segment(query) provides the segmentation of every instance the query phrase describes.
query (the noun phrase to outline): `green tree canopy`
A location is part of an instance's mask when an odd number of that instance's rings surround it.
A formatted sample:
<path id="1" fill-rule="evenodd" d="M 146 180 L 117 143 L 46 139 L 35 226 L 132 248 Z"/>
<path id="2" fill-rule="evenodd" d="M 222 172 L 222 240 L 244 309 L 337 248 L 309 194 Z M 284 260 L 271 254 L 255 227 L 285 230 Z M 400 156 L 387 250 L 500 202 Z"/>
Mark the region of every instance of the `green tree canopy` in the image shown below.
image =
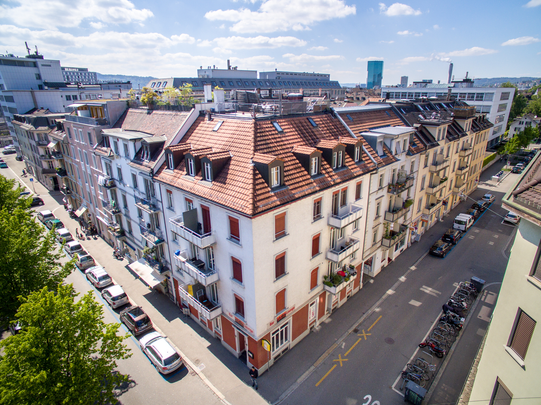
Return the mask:
<path id="1" fill-rule="evenodd" d="M 517 89 L 516 85 L 515 85 L 512 83 L 508 81 L 506 82 L 501 84 L 500 87 L 505 88 L 512 88 L 510 87 Z"/>
<path id="2" fill-rule="evenodd" d="M 520 94 L 519 94 L 517 95 L 516 95 L 512 103 L 508 122 L 508 126 L 511 126 L 510 125 L 515 118 L 518 117 L 522 116 L 526 107 L 528 103 L 528 101 L 524 95 Z"/>
<path id="3" fill-rule="evenodd" d="M 541 116 L 541 97 L 537 96 L 532 96 L 531 100 L 530 101 L 524 111 L 526 113 L 531 113 L 537 116 Z"/>
<path id="4" fill-rule="evenodd" d="M 186 83 L 183 86 L 179 87 L 180 95 L 180 100 L 181 104 L 187 106 L 191 106 L 196 103 L 198 102 L 193 96 L 192 84 Z"/>
<path id="5" fill-rule="evenodd" d="M 143 87 L 142 91 L 141 100 L 142 103 L 147 105 L 148 106 L 154 103 L 158 97 L 158 94 L 148 87 Z"/>
<path id="6" fill-rule="evenodd" d="M 131 356 L 129 349 L 121 342 L 129 336 L 118 336 L 119 324 L 105 324 L 103 320 L 103 309 L 90 292 L 84 295 L 76 302 L 76 294 L 72 285 L 59 286 L 56 293 L 49 291 L 45 288 L 28 296 L 20 307 L 17 315 L 22 328 L 21 332 L 0 342 L 0 347 L 4 352 L 0 362 L 0 404 L 39 404 L 43 405 L 56 404 L 101 404 L 116 403 L 113 391 L 116 386 L 127 380 L 127 376 L 113 372 L 119 359 L 125 359 Z"/>
<path id="7" fill-rule="evenodd" d="M 24 197 L 19 194 L 25 189 L 13 179 L 8 179 L 1 175 L 0 176 L 0 210 L 5 209 L 10 212 L 17 208 L 25 209 L 29 209 L 31 201 L 29 197 Z"/>

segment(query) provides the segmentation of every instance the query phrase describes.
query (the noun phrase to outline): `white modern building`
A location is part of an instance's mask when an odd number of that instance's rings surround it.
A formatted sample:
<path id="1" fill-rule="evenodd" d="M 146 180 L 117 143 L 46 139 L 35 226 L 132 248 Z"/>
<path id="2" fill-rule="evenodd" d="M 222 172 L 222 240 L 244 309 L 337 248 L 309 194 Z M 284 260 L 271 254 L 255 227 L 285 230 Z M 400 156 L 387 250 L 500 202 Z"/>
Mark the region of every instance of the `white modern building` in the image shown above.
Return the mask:
<path id="1" fill-rule="evenodd" d="M 538 117 L 533 114 L 525 114 L 524 116 L 515 118 L 510 126 L 509 133 L 509 137 L 512 137 L 519 133 L 524 131 L 527 127 L 537 128 L 541 122 L 541 118 Z"/>
<path id="2" fill-rule="evenodd" d="M 98 84 L 97 72 L 89 72 L 88 68 L 66 67 L 61 67 L 62 72 L 63 76 L 65 82 L 77 84 L 77 83 L 86 84 Z"/>

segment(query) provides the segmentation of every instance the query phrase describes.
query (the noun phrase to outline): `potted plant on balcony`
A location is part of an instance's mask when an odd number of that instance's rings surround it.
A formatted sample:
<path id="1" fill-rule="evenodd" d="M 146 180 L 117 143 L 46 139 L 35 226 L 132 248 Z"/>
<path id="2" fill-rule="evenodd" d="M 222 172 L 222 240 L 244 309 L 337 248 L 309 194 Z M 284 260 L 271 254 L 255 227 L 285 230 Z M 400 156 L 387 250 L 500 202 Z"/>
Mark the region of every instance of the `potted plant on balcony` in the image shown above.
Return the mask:
<path id="1" fill-rule="evenodd" d="M 383 237 L 387 239 L 389 238 L 390 234 L 390 226 L 388 222 L 385 222 L 384 225 L 384 233 Z"/>
<path id="2" fill-rule="evenodd" d="M 404 208 L 409 208 L 414 203 L 413 199 L 407 199 L 404 203 Z"/>

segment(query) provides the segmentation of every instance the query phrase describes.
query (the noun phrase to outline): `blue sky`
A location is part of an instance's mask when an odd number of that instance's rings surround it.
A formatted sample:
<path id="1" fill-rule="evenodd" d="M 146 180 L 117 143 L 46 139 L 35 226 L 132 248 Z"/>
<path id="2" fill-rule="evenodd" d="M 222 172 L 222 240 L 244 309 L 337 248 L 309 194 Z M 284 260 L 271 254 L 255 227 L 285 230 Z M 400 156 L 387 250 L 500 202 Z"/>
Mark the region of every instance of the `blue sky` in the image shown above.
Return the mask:
<path id="1" fill-rule="evenodd" d="M 36 44 L 46 58 L 60 59 L 63 66 L 87 67 L 91 70 L 106 74 L 120 74 L 163 77 L 196 76 L 196 68 L 212 66 L 226 68 L 227 59 L 240 69 L 264 71 L 277 69 L 282 70 L 330 73 L 332 78 L 343 83 L 365 83 L 367 59 L 384 59 L 384 84 L 398 84 L 402 75 L 409 76 L 409 81 L 427 79 L 447 81 L 448 61 L 453 61 L 455 79 L 462 79 L 468 71 L 470 77 L 530 76 L 541 77 L 541 0 L 497 0 L 449 1 L 399 0 L 402 2 L 337 0 L 208 0 L 204 1 L 54 0 L 0 0 L 0 50 L 22 56 L 26 54 L 25 40 L 33 50 Z"/>

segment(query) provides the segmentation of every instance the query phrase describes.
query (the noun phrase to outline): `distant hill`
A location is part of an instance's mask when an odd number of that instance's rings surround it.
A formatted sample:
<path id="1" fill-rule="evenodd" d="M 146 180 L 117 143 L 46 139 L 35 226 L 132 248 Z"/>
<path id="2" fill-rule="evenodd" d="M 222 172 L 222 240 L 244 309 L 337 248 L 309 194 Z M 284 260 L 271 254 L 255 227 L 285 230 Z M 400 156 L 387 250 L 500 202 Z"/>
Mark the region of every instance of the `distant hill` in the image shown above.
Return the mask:
<path id="1" fill-rule="evenodd" d="M 476 87 L 497 87 L 503 83 L 510 82 L 514 84 L 524 83 L 531 82 L 537 82 L 541 81 L 541 78 L 537 77 L 500 77 L 496 78 L 477 78 L 473 79 Z"/>
<path id="2" fill-rule="evenodd" d="M 155 79 L 155 77 L 132 76 L 124 75 L 110 75 L 97 73 L 98 80 L 103 81 L 118 81 L 125 82 L 130 81 L 132 84 L 132 88 L 136 89 L 141 88 L 147 85 L 150 80 Z"/>

